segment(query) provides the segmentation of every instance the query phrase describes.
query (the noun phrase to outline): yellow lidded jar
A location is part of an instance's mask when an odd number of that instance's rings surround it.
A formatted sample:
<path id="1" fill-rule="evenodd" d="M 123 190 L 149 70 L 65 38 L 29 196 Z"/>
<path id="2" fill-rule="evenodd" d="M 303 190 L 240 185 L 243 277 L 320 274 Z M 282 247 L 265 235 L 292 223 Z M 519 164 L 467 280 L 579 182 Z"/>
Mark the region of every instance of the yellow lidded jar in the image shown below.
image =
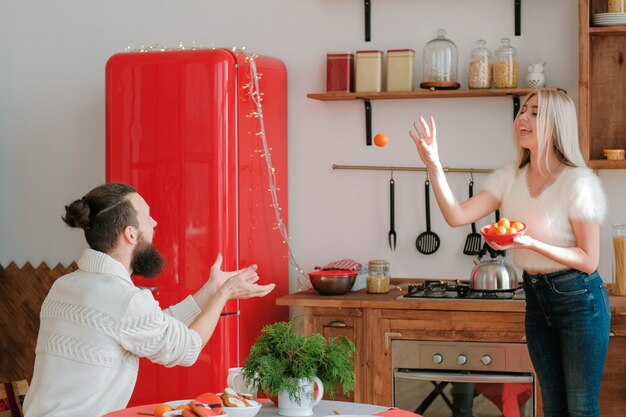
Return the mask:
<path id="1" fill-rule="evenodd" d="M 390 285 L 389 262 L 385 260 L 376 259 L 374 260 L 370 260 L 368 265 L 367 290 L 368 293 L 377 294 L 381 294 L 388 293 Z"/>

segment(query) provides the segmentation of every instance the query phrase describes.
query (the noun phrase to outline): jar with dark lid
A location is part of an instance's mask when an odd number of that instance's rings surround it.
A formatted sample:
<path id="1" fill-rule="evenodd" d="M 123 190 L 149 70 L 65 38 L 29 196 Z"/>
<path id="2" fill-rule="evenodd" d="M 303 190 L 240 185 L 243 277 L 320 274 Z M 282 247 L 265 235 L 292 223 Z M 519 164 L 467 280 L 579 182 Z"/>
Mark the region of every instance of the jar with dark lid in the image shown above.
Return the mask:
<path id="1" fill-rule="evenodd" d="M 434 90 L 439 89 L 457 89 L 461 86 L 457 81 L 457 73 L 458 71 L 457 58 L 458 53 L 456 45 L 450 39 L 446 38 L 446 31 L 440 28 L 437 32 L 437 37 L 426 44 L 423 53 L 423 81 L 420 85 L 421 88 Z"/>
<path id="2" fill-rule="evenodd" d="M 510 38 L 503 38 L 501 41 L 502 45 L 496 49 L 494 58 L 493 69 L 493 86 L 496 88 L 516 88 L 518 81 L 518 65 L 516 53 L 516 49 L 510 45 Z"/>
<path id="3" fill-rule="evenodd" d="M 491 87 L 492 75 L 492 53 L 485 47 L 486 41 L 484 40 L 477 40 L 477 47 L 471 51 L 468 75 L 468 87 L 471 89 L 485 89 Z"/>
<path id="4" fill-rule="evenodd" d="M 368 274 L 366 287 L 368 293 L 377 294 L 381 294 L 388 293 L 390 284 L 389 266 L 389 262 L 385 260 L 376 259 L 374 260 L 370 260 L 368 264 Z"/>

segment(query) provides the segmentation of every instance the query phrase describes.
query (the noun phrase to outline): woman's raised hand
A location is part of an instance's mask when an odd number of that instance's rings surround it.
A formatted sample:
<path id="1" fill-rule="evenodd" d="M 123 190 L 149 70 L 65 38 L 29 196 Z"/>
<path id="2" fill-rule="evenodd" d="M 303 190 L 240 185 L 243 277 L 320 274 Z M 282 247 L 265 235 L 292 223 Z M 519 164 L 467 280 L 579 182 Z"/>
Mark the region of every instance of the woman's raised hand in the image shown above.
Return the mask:
<path id="1" fill-rule="evenodd" d="M 413 126 L 414 129 L 409 131 L 409 134 L 415 144 L 421 159 L 427 168 L 431 167 L 435 167 L 440 164 L 436 138 L 436 125 L 433 117 L 431 116 L 428 124 L 422 116 L 420 116 L 419 123 L 414 121 Z"/>

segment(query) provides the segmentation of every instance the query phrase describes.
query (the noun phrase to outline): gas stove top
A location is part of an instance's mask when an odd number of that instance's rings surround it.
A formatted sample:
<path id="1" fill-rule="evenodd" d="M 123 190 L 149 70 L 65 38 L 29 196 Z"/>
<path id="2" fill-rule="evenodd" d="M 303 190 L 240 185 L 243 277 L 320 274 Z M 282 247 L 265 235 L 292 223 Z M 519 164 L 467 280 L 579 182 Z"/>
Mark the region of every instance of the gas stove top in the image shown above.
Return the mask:
<path id="1" fill-rule="evenodd" d="M 453 281 L 426 281 L 422 283 L 408 285 L 407 289 L 407 293 L 397 298 L 406 300 L 418 298 L 441 299 L 463 299 L 500 300 L 521 301 L 525 300 L 525 296 L 522 286 L 512 290 L 498 291 L 490 291 L 474 290 L 469 287 L 469 283 L 457 280 Z"/>

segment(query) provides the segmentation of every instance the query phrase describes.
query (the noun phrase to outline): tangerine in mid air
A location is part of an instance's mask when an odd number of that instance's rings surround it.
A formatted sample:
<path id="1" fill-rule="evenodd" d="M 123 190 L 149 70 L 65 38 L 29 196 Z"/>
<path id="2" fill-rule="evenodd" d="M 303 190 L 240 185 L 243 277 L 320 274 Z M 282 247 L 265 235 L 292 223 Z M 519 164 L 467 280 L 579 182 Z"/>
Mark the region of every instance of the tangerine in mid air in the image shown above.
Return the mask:
<path id="1" fill-rule="evenodd" d="M 383 147 L 387 145 L 388 141 L 388 137 L 384 134 L 383 133 L 379 133 L 375 135 L 374 140 L 375 145 L 379 147 Z"/>

